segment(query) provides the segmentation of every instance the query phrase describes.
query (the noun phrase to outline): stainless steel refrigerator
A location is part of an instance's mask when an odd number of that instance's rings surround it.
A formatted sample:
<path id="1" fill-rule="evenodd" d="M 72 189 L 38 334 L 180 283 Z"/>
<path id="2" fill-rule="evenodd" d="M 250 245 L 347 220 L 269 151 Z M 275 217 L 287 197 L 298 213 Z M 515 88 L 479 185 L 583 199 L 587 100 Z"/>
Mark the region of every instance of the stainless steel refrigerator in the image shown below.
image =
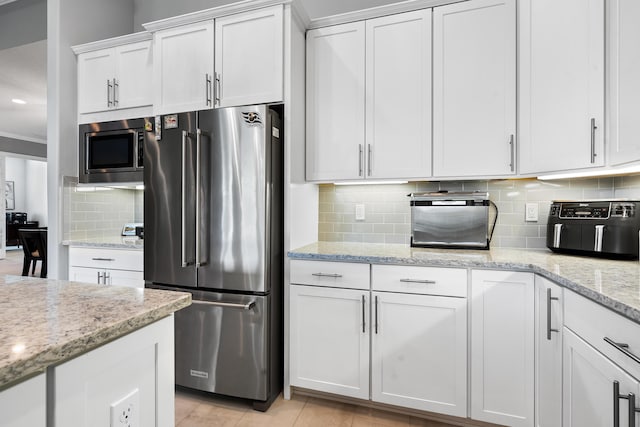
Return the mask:
<path id="1" fill-rule="evenodd" d="M 177 385 L 209 392 L 253 400 L 254 409 L 266 410 L 281 390 L 283 373 L 282 291 L 283 285 L 283 147 L 281 125 L 282 108 L 261 105 L 208 110 L 155 117 L 155 130 L 146 132 L 144 148 L 144 213 L 145 223 L 144 246 L 144 274 L 147 287 L 192 292 L 193 304 L 175 314 L 175 377 Z"/>

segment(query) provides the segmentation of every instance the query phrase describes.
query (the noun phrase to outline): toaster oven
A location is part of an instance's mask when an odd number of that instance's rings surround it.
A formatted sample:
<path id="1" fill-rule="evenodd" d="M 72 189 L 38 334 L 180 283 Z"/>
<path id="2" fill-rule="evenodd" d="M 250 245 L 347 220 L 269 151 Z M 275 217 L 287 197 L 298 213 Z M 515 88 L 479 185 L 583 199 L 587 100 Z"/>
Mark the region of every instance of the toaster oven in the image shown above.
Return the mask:
<path id="1" fill-rule="evenodd" d="M 411 247 L 436 247 L 459 248 L 488 249 L 490 240 L 489 229 L 489 210 L 490 202 L 487 192 L 433 192 L 431 193 L 412 193 L 410 202 L 411 212 Z"/>

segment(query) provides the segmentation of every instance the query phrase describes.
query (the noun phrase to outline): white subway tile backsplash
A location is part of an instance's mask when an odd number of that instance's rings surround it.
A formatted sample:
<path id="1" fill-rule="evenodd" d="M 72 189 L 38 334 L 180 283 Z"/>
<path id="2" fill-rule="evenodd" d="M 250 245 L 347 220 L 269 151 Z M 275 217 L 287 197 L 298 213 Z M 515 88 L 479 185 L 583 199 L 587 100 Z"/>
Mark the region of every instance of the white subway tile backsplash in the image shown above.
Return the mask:
<path id="1" fill-rule="evenodd" d="M 413 182 L 405 184 L 358 186 L 335 186 L 331 184 L 319 185 L 319 239 L 323 241 L 342 241 L 410 244 L 410 218 L 409 193 L 447 190 L 452 191 L 487 191 L 491 200 L 495 202 L 499 210 L 498 220 L 491 247 L 531 248 L 546 248 L 546 228 L 548 211 L 552 200 L 577 199 L 640 198 L 640 175 L 608 178 L 574 179 L 547 181 L 539 181 L 535 179 L 423 182 Z M 527 202 L 538 202 L 539 213 L 538 222 L 525 222 L 525 206 Z M 358 202 L 365 205 L 365 221 L 355 221 L 355 206 Z M 324 224 L 342 225 L 332 230 L 346 230 L 343 232 L 327 232 L 330 228 Z"/>

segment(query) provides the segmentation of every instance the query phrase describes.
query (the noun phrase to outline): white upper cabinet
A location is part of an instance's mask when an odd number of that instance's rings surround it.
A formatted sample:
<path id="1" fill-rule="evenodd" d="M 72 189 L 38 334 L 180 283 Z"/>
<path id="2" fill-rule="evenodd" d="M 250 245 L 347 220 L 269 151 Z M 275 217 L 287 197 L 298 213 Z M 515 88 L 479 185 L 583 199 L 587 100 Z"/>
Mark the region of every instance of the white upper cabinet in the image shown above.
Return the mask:
<path id="1" fill-rule="evenodd" d="M 431 175 L 431 16 L 431 9 L 389 16 L 366 21 L 366 160 L 366 177 L 377 179 L 412 178 L 427 177 Z"/>
<path id="2" fill-rule="evenodd" d="M 433 173 L 438 177 L 515 175 L 516 94 L 516 0 L 473 0 L 455 4 L 434 8 L 433 49 L 433 133 Z"/>
<path id="3" fill-rule="evenodd" d="M 638 42 L 640 38 L 640 3 L 636 0 L 614 0 L 609 3 L 610 43 L 609 68 L 610 116 L 609 129 L 610 143 L 609 148 L 610 164 L 618 165 L 640 160 L 640 144 L 638 140 L 637 124 L 640 105 L 640 58 L 638 52 Z"/>
<path id="4" fill-rule="evenodd" d="M 152 71 L 152 63 L 151 40 L 127 44 L 78 54 L 78 110 L 79 114 L 102 112 L 114 109 L 121 109 L 152 105 L 152 83 L 150 78 Z"/>
<path id="5" fill-rule="evenodd" d="M 307 107 L 306 174 L 308 180 L 340 180 L 364 178 L 365 122 L 365 22 L 358 22 L 307 31 Z"/>
<path id="6" fill-rule="evenodd" d="M 279 102 L 283 100 L 283 9 L 281 5 L 249 12 L 236 14 L 216 19 L 215 24 L 215 56 L 216 88 L 216 106 L 224 107 L 271 102 Z"/>
<path id="7" fill-rule="evenodd" d="M 117 77 L 115 91 L 115 100 L 117 108 L 128 108 L 153 105 L 153 80 L 151 76 L 153 72 L 153 67 L 151 41 L 146 41 L 122 46 L 116 48 L 116 75 Z"/>
<path id="8" fill-rule="evenodd" d="M 154 111 L 155 115 L 213 108 L 214 62 L 214 20 L 210 20 L 154 32 L 154 86 L 155 90 Z"/>
<path id="9" fill-rule="evenodd" d="M 404 179 L 429 177 L 431 158 L 431 10 L 423 10 L 313 30 L 307 32 L 307 180 L 324 181 L 366 179 Z"/>
<path id="10" fill-rule="evenodd" d="M 604 0 L 569 0 L 560 2 L 551 0 L 522 0 L 519 4 L 520 37 L 519 42 L 519 113 L 520 173 L 533 173 L 558 171 L 601 166 L 605 164 L 604 141 L 604 49 L 605 31 Z"/>

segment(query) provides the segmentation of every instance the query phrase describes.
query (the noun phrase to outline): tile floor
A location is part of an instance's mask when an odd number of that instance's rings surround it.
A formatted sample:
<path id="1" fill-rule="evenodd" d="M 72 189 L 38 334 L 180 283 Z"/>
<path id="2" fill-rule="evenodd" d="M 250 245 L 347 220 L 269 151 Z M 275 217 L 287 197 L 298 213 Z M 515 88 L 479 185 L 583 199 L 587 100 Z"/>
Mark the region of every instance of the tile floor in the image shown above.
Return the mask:
<path id="1" fill-rule="evenodd" d="M 24 256 L 23 252 L 22 247 L 18 248 L 9 247 L 6 252 L 6 259 L 0 259 L 0 274 L 21 275 L 22 271 L 23 262 Z M 41 262 L 37 262 L 36 270 L 33 276 L 38 277 L 40 276 L 40 268 Z M 29 273 L 31 276 L 31 271 Z"/>
<path id="2" fill-rule="evenodd" d="M 310 397 L 295 395 L 288 401 L 279 396 L 268 411 L 263 413 L 253 410 L 249 403 L 228 399 L 208 396 L 179 389 L 176 392 L 175 423 L 176 427 L 210 427 L 214 426 L 277 427 L 330 427 L 334 426 L 347 427 L 398 427 L 403 426 L 442 427 L 453 427 L 448 424 L 430 421 L 410 416 L 388 412 Z"/>

